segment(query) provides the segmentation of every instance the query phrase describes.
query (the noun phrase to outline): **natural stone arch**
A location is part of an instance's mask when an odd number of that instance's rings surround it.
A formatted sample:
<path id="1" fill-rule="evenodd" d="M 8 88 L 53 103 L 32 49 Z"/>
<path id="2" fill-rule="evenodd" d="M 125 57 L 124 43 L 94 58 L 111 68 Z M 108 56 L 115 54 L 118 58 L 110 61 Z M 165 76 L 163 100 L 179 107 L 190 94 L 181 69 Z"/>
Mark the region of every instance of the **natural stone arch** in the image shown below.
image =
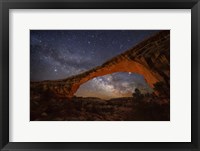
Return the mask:
<path id="1" fill-rule="evenodd" d="M 160 81 L 154 74 L 151 70 L 147 69 L 144 65 L 142 65 L 139 63 L 131 61 L 127 61 L 125 62 L 121 62 L 108 67 L 101 68 L 94 71 L 88 74 L 87 75 L 87 76 L 81 78 L 80 81 L 73 84 L 72 83 L 71 90 L 71 96 L 73 96 L 77 91 L 81 85 L 93 79 L 94 78 L 100 77 L 106 75 L 118 72 L 127 72 L 136 73 L 144 76 L 144 78 L 149 85 L 153 88 L 153 84 Z"/>
<path id="2" fill-rule="evenodd" d="M 164 82 L 169 88 L 170 84 L 170 44 L 170 30 L 165 30 L 167 31 L 162 31 L 146 39 L 137 45 L 121 54 L 111 59 L 100 66 L 94 68 L 85 72 L 65 79 L 57 80 L 52 80 L 37 82 L 31 82 L 31 91 L 38 91 L 41 93 L 46 92 L 62 97 L 71 98 L 78 89 L 80 85 L 95 77 L 101 76 L 112 73 L 117 72 L 133 72 L 138 73 L 144 76 L 148 84 L 153 88 L 155 83 L 160 82 Z"/>
<path id="3" fill-rule="evenodd" d="M 144 92 L 152 93 L 153 91 L 154 90 L 150 88 L 153 88 L 153 84 L 151 87 L 143 75 L 135 72 L 131 72 L 121 71 L 120 72 L 116 72 L 110 73 L 100 76 L 95 77 L 90 79 L 91 80 L 88 80 L 80 85 L 79 86 L 75 92 L 74 95 L 75 96 L 80 97 L 78 96 L 83 97 L 98 97 L 94 95 L 96 94 L 91 94 L 90 92 L 88 96 L 88 94 L 86 95 L 82 95 L 87 91 L 89 90 L 82 87 L 83 86 L 89 84 L 89 82 L 93 82 L 91 81 L 95 79 L 101 78 L 101 79 L 105 77 L 103 76 L 116 76 L 112 74 L 119 74 L 124 73 L 122 74 L 126 73 L 127 74 L 127 78 L 129 78 L 130 74 L 135 75 L 137 75 L 141 77 L 143 82 L 144 79 L 144 83 L 146 86 L 146 88 Z M 133 92 L 134 93 L 135 88 L 139 88 L 140 90 L 140 87 L 137 87 L 137 85 L 133 86 L 130 87 L 132 87 L 132 91 L 128 91 L 130 92 L 129 93 L 131 92 L 131 97 Z M 130 77 L 131 82 L 132 81 L 135 82 L 135 80 L 131 80 L 134 77 Z M 141 89 L 142 92 L 145 89 Z M 93 91 L 92 88 L 91 91 Z M 112 94 L 109 95 L 112 96 Z M 123 95 L 124 94 L 120 95 L 123 96 Z M 110 82 L 109 79 L 108 81 Z M 115 92 L 117 91 L 112 91 Z M 129 84 L 131 84 L 130 82 Z M 82 91 L 83 89 L 83 93 Z M 111 91 L 110 93 L 112 93 Z M 104 96 L 103 94 L 102 96 Z M 111 96 L 110 98 L 112 98 Z"/>

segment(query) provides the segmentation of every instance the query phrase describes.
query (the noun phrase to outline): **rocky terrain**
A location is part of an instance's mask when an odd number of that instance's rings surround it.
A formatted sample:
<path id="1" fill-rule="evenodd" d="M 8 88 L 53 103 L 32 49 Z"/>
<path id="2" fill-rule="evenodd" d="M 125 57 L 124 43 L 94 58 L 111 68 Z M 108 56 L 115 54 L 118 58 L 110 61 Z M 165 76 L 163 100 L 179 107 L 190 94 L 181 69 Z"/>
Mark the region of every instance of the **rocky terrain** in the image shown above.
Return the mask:
<path id="1" fill-rule="evenodd" d="M 119 98 L 108 100 L 104 100 L 97 98 L 89 98 L 73 97 L 71 101 L 61 98 L 42 98 L 39 94 L 32 97 L 30 106 L 31 112 L 30 117 L 31 121 L 166 121 L 170 120 L 170 109 L 169 98 L 163 97 L 158 97 L 152 94 L 147 94 L 140 97 Z"/>
<path id="2" fill-rule="evenodd" d="M 36 82 L 31 82 L 31 86 L 30 90 L 32 93 L 37 92 L 43 93 L 56 96 L 65 98 L 69 100 L 73 97 L 75 92 L 76 92 L 80 85 L 96 77 L 97 77 L 116 72 L 132 72 L 137 73 L 143 75 L 148 84 L 153 88 L 155 84 L 161 82 L 165 84 L 169 90 L 170 82 L 170 30 L 164 30 L 144 40 L 132 48 L 117 56 L 107 61 L 100 66 L 95 67 L 90 70 L 75 76 L 64 78 L 66 79 L 55 80 L 51 80 Z"/>

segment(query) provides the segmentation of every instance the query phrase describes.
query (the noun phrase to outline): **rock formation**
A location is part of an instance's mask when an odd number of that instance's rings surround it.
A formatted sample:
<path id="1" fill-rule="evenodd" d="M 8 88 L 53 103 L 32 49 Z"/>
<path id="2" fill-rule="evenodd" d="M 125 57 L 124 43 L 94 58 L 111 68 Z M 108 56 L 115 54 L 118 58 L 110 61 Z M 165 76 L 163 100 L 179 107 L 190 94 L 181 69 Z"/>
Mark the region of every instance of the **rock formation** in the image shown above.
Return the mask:
<path id="1" fill-rule="evenodd" d="M 38 82 L 31 82 L 31 92 L 36 92 L 43 93 L 43 92 L 56 95 L 56 96 L 69 98 L 70 99 L 78 89 L 80 85 L 96 77 L 102 76 L 116 72 L 130 72 L 137 73 L 143 75 L 149 85 L 153 88 L 155 83 L 159 82 L 163 82 L 165 84 L 169 87 L 170 85 L 170 30 L 164 30 L 144 40 L 132 48 L 117 56 L 107 61 L 103 64 L 85 72 L 80 74 L 63 79 L 57 80 L 49 80 Z"/>

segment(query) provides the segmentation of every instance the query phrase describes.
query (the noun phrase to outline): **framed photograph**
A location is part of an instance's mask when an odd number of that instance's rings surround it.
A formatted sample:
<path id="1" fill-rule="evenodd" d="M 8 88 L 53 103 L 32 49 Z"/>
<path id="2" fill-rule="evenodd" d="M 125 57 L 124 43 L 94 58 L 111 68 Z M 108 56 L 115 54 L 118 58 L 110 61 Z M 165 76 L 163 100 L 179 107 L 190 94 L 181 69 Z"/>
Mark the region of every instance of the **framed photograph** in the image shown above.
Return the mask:
<path id="1" fill-rule="evenodd" d="M 145 1 L 141 0 L 123 1 L 86 1 L 74 1 L 64 0 L 60 1 L 50 0 L 1 0 L 0 6 L 1 14 L 0 22 L 1 38 L 1 65 L 0 69 L 1 77 L 1 111 L 1 135 L 0 146 L 2 151 L 11 150 L 152 150 L 156 149 L 163 150 L 200 150 L 199 143 L 199 99 L 198 95 L 199 83 L 199 52 L 199 10 L 200 4 L 198 0 L 191 1 L 187 0 L 178 1 Z"/>

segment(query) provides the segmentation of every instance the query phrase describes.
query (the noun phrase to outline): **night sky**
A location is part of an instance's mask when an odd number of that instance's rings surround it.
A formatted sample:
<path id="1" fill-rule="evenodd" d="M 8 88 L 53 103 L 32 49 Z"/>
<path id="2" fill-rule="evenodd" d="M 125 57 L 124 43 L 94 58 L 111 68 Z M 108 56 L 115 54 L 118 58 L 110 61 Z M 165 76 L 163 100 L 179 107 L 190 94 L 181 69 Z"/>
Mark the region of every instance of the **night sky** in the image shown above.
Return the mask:
<path id="1" fill-rule="evenodd" d="M 52 80 L 64 78 L 81 73 L 95 67 L 100 65 L 109 59 L 123 52 L 137 44 L 145 38 L 159 31 L 151 30 L 30 30 L 30 80 L 33 81 Z M 133 73 L 116 72 L 118 73 L 115 73 L 96 78 L 87 82 L 80 87 L 76 93 L 77 96 L 89 97 L 97 97 L 107 99 L 111 98 L 131 96 L 135 88 L 140 88 L 142 92 L 149 92 L 149 88 L 145 81 L 143 76 Z"/>

